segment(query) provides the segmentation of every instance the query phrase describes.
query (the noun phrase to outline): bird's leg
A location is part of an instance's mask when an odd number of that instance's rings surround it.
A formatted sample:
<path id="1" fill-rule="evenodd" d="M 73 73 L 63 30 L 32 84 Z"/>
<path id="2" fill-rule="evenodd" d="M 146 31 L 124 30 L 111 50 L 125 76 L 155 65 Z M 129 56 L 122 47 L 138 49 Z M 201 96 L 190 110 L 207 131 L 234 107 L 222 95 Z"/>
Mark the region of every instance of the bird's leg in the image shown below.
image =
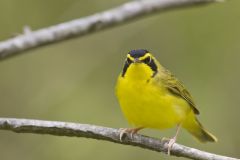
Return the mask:
<path id="1" fill-rule="evenodd" d="M 124 134 L 129 133 L 131 138 L 132 139 L 133 139 L 133 135 L 135 134 L 140 130 L 144 128 L 145 127 L 138 127 L 136 128 L 120 128 L 120 141 L 122 141 L 122 138 Z"/>
<path id="2" fill-rule="evenodd" d="M 181 127 L 181 126 L 179 123 L 177 126 L 177 130 L 175 136 L 169 140 L 168 145 L 168 155 L 170 155 L 170 152 L 174 143 L 176 142 L 177 138 L 177 136 Z"/>

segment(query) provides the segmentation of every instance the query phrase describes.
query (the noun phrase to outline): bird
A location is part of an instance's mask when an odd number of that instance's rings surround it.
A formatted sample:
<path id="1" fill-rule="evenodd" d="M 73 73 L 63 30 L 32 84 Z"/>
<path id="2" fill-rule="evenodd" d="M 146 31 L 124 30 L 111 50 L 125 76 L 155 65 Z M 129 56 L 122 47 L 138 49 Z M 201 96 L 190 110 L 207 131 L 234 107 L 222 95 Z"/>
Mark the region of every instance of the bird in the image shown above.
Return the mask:
<path id="1" fill-rule="evenodd" d="M 116 95 L 121 109 L 128 122 L 135 127 L 131 128 L 121 128 L 120 133 L 120 138 L 121 142 L 124 134 L 130 134 L 132 138 L 140 129 L 148 128 L 161 130 L 176 127 L 176 132 L 174 136 L 169 139 L 167 151 L 169 155 L 173 145 L 176 141 L 180 128 L 184 128 L 200 142 L 217 142 L 217 138 L 211 133 L 204 128 L 197 118 L 200 112 L 197 108 L 191 95 L 182 82 L 177 79 L 170 71 L 163 67 L 153 55 L 152 53 L 145 49 L 135 49 L 128 52 L 122 71 L 118 77 L 116 85 Z"/>

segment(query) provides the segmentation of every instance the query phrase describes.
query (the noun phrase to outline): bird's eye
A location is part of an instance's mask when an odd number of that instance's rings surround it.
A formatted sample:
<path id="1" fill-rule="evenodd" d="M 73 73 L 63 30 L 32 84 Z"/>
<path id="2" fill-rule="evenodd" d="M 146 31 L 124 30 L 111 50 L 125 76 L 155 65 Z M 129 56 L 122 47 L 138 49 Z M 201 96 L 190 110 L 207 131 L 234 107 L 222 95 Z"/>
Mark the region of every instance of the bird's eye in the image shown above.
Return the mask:
<path id="1" fill-rule="evenodd" d="M 129 58 L 127 58 L 126 61 L 129 65 L 130 64 L 132 63 L 132 60 Z"/>
<path id="2" fill-rule="evenodd" d="M 146 57 L 143 61 L 144 63 L 149 64 L 151 63 L 151 57 L 150 56 Z"/>

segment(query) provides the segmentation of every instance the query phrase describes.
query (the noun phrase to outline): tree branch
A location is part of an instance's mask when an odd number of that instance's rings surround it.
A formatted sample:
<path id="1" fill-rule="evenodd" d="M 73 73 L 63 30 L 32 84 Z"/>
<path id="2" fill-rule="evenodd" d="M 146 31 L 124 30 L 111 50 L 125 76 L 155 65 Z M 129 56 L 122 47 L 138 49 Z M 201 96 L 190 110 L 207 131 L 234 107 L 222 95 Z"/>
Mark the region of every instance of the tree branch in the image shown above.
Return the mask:
<path id="1" fill-rule="evenodd" d="M 154 13 L 166 11 L 178 8 L 193 6 L 197 6 L 205 4 L 209 4 L 213 2 L 218 2 L 223 0 L 135 0 L 124 4 L 120 6 L 106 11 L 89 16 L 67 22 L 34 31 L 32 31 L 28 28 L 25 28 L 23 34 L 5 41 L 0 42 L 0 60 L 1 60 L 13 55 L 17 55 L 22 52 L 31 49 L 50 44 L 76 37 L 81 36 L 98 31 L 111 27 L 122 24 L 126 22 L 143 16 L 152 14 Z"/>
<path id="2" fill-rule="evenodd" d="M 14 132 L 21 133 L 47 134 L 60 136 L 79 137 L 83 137 L 102 140 L 128 145 L 135 146 L 159 152 L 167 153 L 167 141 L 163 141 L 153 138 L 137 134 L 131 139 L 129 135 L 125 136 L 121 142 L 119 136 L 120 132 L 116 129 L 98 126 L 86 124 L 70 123 L 65 122 L 49 121 L 38 120 L 24 119 L 4 118 L 0 118 L 0 130 L 10 130 Z M 214 154 L 202 151 L 175 143 L 171 151 L 171 155 L 193 159 L 200 160 L 238 160 L 235 158 L 227 157 Z"/>

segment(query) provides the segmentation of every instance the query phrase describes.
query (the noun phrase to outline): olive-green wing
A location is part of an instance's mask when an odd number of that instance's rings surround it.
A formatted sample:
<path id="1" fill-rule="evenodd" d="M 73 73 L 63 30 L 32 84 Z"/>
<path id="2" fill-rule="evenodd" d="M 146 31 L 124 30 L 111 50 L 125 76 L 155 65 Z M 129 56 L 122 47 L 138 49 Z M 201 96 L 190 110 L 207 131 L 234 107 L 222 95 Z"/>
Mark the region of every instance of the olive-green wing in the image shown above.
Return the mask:
<path id="1" fill-rule="evenodd" d="M 174 94 L 186 100 L 193 110 L 195 114 L 199 114 L 200 113 L 196 107 L 195 103 L 193 102 L 193 98 L 181 82 L 173 75 L 168 70 L 164 69 L 163 70 L 164 74 L 161 77 L 162 82 L 169 91 Z"/>

